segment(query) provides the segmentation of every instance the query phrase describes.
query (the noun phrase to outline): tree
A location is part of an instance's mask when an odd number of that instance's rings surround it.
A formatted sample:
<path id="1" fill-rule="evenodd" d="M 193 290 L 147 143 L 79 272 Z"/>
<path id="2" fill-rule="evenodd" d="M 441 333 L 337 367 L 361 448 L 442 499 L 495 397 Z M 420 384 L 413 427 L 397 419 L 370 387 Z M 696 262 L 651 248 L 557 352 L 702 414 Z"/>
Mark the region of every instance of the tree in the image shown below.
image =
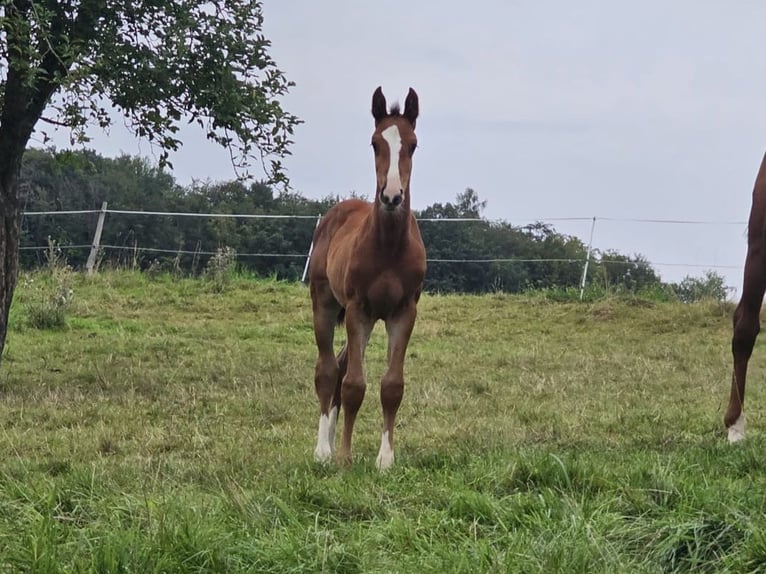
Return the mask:
<path id="1" fill-rule="evenodd" d="M 680 283 L 672 284 L 673 291 L 675 292 L 679 300 L 685 303 L 691 303 L 708 299 L 718 302 L 725 302 L 731 289 L 725 285 L 725 278 L 716 272 L 711 270 L 706 270 L 703 277 L 698 277 L 686 276 Z"/>
<path id="2" fill-rule="evenodd" d="M 160 167 L 169 164 L 169 153 L 181 147 L 177 135 L 181 122 L 196 123 L 209 139 L 229 149 L 236 168 L 245 169 L 255 161 L 260 162 L 272 181 L 287 182 L 279 159 L 289 152 L 290 139 L 299 120 L 283 110 L 278 100 L 292 86 L 267 53 L 271 43 L 261 34 L 263 19 L 260 0 L 50 0 L 0 0 L 0 211 L 0 357 L 4 347 L 9 310 L 18 274 L 18 251 L 23 200 L 18 183 L 21 162 L 30 137 L 40 121 L 70 127 L 73 141 L 87 141 L 84 128 L 95 123 L 104 128 L 110 124 L 109 103 L 125 116 L 135 134 L 146 139 L 160 150 Z"/>
<path id="3" fill-rule="evenodd" d="M 637 292 L 647 287 L 660 284 L 660 278 L 647 259 L 642 254 L 636 254 L 632 256 L 621 254 L 614 250 L 605 250 L 601 255 L 599 260 L 595 262 L 591 281 L 602 281 L 605 287 L 622 289 L 631 292 Z M 599 255 L 598 250 L 594 254 Z"/>
<path id="4" fill-rule="evenodd" d="M 467 188 L 464 192 L 457 194 L 455 204 L 448 202 L 446 204 L 436 203 L 428 207 L 419 214 L 419 217 L 432 219 L 455 218 L 470 218 L 481 219 L 481 212 L 486 208 L 487 200 L 480 200 L 477 192 L 471 188 Z"/>

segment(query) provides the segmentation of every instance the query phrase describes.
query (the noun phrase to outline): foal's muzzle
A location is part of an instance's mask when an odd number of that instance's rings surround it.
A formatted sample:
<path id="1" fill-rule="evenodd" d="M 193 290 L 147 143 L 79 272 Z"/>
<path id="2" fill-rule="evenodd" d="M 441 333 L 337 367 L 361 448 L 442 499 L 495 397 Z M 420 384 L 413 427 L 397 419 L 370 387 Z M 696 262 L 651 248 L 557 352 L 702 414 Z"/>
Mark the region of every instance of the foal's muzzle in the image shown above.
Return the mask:
<path id="1" fill-rule="evenodd" d="M 392 210 L 399 206 L 402 203 L 404 195 L 401 189 L 396 195 L 386 194 L 385 188 L 379 193 L 380 200 L 384 207 L 388 210 Z"/>

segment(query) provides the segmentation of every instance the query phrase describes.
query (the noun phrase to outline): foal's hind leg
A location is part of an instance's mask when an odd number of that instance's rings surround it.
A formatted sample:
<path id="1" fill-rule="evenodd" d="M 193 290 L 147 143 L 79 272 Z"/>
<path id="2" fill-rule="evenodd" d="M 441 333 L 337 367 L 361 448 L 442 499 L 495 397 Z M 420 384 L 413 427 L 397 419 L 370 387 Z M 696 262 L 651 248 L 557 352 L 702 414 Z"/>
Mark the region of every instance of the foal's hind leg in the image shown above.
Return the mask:
<path id="1" fill-rule="evenodd" d="M 317 286 L 311 284 L 314 332 L 318 351 L 318 356 L 315 369 L 315 388 L 319 401 L 320 413 L 317 437 L 317 443 L 314 453 L 315 459 L 320 462 L 328 462 L 333 456 L 335 430 L 338 414 L 339 402 L 336 397 L 339 374 L 339 366 L 333 351 L 334 331 L 337 318 L 340 307 L 331 295 L 329 288 L 326 284 Z"/>
<path id="2" fill-rule="evenodd" d="M 745 277 L 742 296 L 734 314 L 732 344 L 733 361 L 734 365 L 731 387 L 730 399 L 724 421 L 727 428 L 729 442 L 736 442 L 745 438 L 745 422 L 744 405 L 747 367 L 760 327 L 760 310 L 766 286 L 766 269 L 762 252 L 760 248 L 752 253 L 748 251 L 745 267 Z"/>
<path id="3" fill-rule="evenodd" d="M 364 398 L 366 387 L 363 369 L 364 354 L 374 323 L 358 304 L 353 303 L 346 306 L 346 326 L 348 338 L 346 345 L 346 372 L 342 379 L 340 397 L 344 413 L 343 428 L 340 447 L 337 457 L 339 462 L 343 464 L 352 464 L 351 442 L 356 416 Z M 342 352 L 339 358 L 343 361 Z"/>
<path id="4" fill-rule="evenodd" d="M 386 470 L 394 464 L 393 436 L 396 415 L 403 396 L 404 384 L 403 367 L 407 347 L 414 325 L 417 313 L 415 301 L 395 316 L 386 321 L 386 328 L 388 336 L 388 368 L 381 381 L 381 388 L 380 395 L 383 412 L 383 429 L 380 449 L 376 461 L 376 465 L 379 470 Z"/>

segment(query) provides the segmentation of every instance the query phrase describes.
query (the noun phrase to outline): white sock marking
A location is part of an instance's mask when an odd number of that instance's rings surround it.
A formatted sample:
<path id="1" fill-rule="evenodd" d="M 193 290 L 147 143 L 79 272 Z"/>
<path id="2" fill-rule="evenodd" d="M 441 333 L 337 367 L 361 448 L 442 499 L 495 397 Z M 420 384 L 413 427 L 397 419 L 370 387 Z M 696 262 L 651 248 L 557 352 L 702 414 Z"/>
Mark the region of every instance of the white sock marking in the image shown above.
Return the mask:
<path id="1" fill-rule="evenodd" d="M 380 450 L 376 460 L 376 466 L 381 471 L 389 469 L 394 464 L 394 453 L 390 444 L 388 431 L 384 431 L 382 435 Z"/>
<path id="2" fill-rule="evenodd" d="M 320 415 L 317 437 L 317 445 L 314 452 L 315 460 L 319 462 L 326 462 L 331 459 L 334 451 L 334 438 L 338 412 L 337 407 L 333 407 L 330 411 L 329 416 L 324 414 Z"/>
<path id="3" fill-rule="evenodd" d="M 734 424 L 729 427 L 728 432 L 728 439 L 729 443 L 735 443 L 740 441 L 745 438 L 745 428 L 746 424 L 745 419 L 745 414 L 746 413 L 742 412 Z"/>

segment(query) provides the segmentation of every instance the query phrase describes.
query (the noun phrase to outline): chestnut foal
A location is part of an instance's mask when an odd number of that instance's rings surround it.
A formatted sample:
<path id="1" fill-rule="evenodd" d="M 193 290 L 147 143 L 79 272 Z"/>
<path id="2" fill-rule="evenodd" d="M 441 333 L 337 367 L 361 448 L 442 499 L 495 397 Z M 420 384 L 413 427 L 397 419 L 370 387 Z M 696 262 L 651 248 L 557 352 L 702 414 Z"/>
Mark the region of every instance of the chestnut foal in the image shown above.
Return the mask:
<path id="1" fill-rule="evenodd" d="M 375 322 L 384 319 L 388 340 L 388 365 L 381 381 L 380 395 L 383 413 L 383 432 L 376 464 L 380 470 L 388 469 L 394 462 L 393 437 L 395 417 L 403 396 L 403 366 L 407 347 L 414 325 L 426 267 L 425 250 L 416 220 L 410 209 L 410 180 L 413 156 L 417 143 L 415 128 L 419 107 L 417 93 L 410 88 L 402 113 L 396 104 L 389 111 L 382 90 L 379 86 L 372 96 L 372 111 L 376 126 L 372 136 L 377 182 L 375 198 L 370 202 L 353 199 L 342 201 L 329 210 L 315 231 L 309 275 L 315 337 L 318 351 L 315 373 L 315 388 L 319 400 L 320 414 L 315 459 L 326 462 L 333 456 L 335 428 L 340 407 L 344 409 L 344 424 L 337 458 L 340 463 L 350 464 L 352 460 L 351 443 L 355 419 L 364 397 L 366 385 L 363 369 L 364 352 Z M 334 352 L 334 328 L 345 320 L 348 339 L 336 358 Z"/>

